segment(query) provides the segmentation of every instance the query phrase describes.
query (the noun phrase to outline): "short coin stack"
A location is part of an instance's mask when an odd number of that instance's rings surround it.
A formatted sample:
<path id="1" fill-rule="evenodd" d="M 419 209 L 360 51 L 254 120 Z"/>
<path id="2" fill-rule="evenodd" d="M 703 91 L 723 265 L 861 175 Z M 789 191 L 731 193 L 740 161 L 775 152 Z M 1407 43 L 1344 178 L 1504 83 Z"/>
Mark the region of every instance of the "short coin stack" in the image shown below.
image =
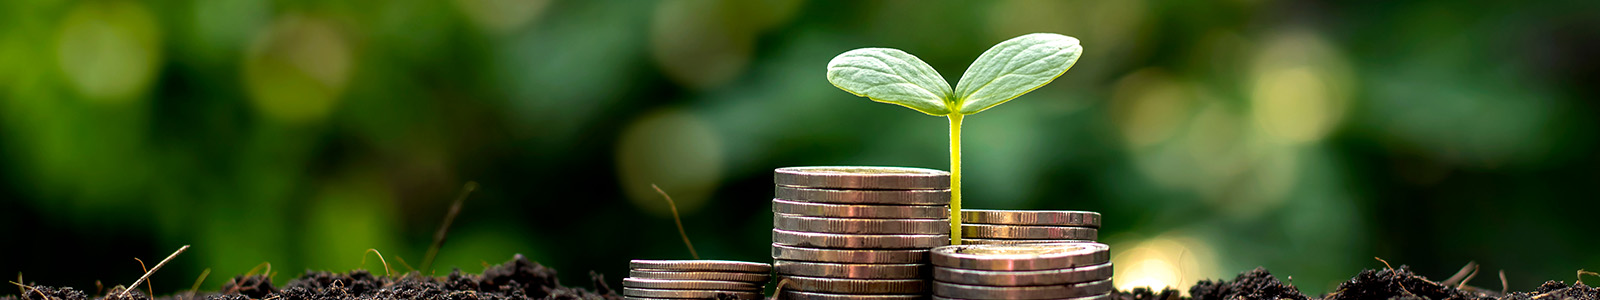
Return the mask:
<path id="1" fill-rule="evenodd" d="M 839 299 L 926 299 L 928 292 L 928 249 L 949 244 L 949 172 L 929 169 L 890 167 L 793 167 L 775 169 L 775 184 L 773 246 L 774 267 L 782 293 L 776 299 L 832 300 Z"/>
<path id="2" fill-rule="evenodd" d="M 1001 245 L 955 245 L 936 248 L 931 252 L 931 260 L 934 265 L 933 299 L 1107 299 L 1114 289 L 1111 280 L 1113 272 L 1107 245 L 1091 242 Z"/>
<path id="3" fill-rule="evenodd" d="M 1077 211 L 986 210 L 967 209 L 960 212 L 963 219 L 962 232 L 963 244 L 1011 244 L 1095 241 L 1098 237 L 1098 229 L 1101 223 L 1101 215 L 1095 212 Z"/>
<path id="4" fill-rule="evenodd" d="M 623 279 L 623 295 L 629 299 L 683 299 L 688 298 L 703 299 L 717 297 L 718 293 L 741 299 L 763 299 L 762 291 L 770 278 L 771 265 L 764 263 L 710 260 L 632 260 L 630 264 L 630 277 Z"/>

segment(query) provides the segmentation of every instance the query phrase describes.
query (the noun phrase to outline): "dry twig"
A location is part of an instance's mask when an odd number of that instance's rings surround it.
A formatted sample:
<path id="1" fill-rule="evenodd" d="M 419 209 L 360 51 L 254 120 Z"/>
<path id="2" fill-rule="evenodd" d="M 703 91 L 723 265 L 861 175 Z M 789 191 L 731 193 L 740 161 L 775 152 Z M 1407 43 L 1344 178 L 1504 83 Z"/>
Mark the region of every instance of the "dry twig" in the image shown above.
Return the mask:
<path id="1" fill-rule="evenodd" d="M 478 185 L 475 181 L 468 181 L 463 187 L 461 192 L 450 208 L 441 226 L 435 235 L 434 243 L 430 247 L 425 256 L 422 266 L 424 270 L 430 269 L 435 258 L 438 252 L 445 242 L 449 229 L 453 221 L 460 212 L 465 201 L 470 194 L 477 189 Z"/>
<path id="2" fill-rule="evenodd" d="M 680 234 L 694 259 L 698 260 L 700 258 L 694 248 L 687 235 L 676 208 L 675 204 L 668 194 L 656 185 L 652 183 L 652 187 L 665 198 L 669 205 L 669 207 Z"/>
<path id="3" fill-rule="evenodd" d="M 157 271 L 174 258 L 188 249 L 191 245 L 184 245 L 166 258 L 161 261 L 148 271 L 129 287 L 135 287 L 148 279 L 150 275 Z M 119 297 L 126 297 L 130 289 L 125 287 Z"/>

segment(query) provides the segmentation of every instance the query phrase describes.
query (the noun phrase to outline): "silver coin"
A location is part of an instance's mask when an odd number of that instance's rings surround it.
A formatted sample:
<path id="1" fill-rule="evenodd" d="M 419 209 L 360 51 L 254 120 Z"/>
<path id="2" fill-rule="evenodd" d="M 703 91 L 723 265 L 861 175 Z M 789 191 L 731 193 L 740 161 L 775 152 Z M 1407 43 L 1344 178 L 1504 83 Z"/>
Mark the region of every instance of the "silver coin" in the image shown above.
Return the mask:
<path id="1" fill-rule="evenodd" d="M 946 219 L 875 219 L 811 217 L 788 214 L 774 214 L 774 227 L 778 229 L 796 231 L 828 233 L 871 234 L 949 234 L 950 224 Z"/>
<path id="2" fill-rule="evenodd" d="M 1050 300 L 1106 300 L 1115 299 L 1114 294 L 1110 292 L 1099 295 L 1080 297 L 1068 298 L 1061 298 L 1047 299 Z M 931 299 L 934 300 L 979 300 L 977 299 L 968 299 L 952 298 L 937 296 L 932 296 Z"/>
<path id="3" fill-rule="evenodd" d="M 1101 215 L 1097 212 L 1081 211 L 1039 210 L 1001 210 L 965 209 L 961 211 L 961 216 L 964 222 L 975 224 L 998 224 L 1021 225 L 1052 226 L 1077 226 L 1098 228 L 1101 224 Z"/>
<path id="4" fill-rule="evenodd" d="M 622 284 L 625 287 L 656 289 L 679 290 L 720 290 L 743 291 L 760 291 L 764 286 L 746 282 L 722 281 L 694 280 L 675 280 L 653 279 L 631 278 L 624 278 Z"/>
<path id="5" fill-rule="evenodd" d="M 1106 294 L 1113 290 L 1112 280 L 1101 280 L 1091 282 L 1061 285 L 1014 287 L 1002 287 L 967 285 L 934 281 L 933 286 L 933 294 L 942 297 L 968 299 L 1051 299 L 1085 297 Z"/>
<path id="6" fill-rule="evenodd" d="M 925 264 L 850 264 L 775 260 L 774 265 L 774 273 L 781 275 L 792 275 L 814 277 L 839 278 L 877 279 L 917 279 L 924 278 L 929 270 L 929 265 Z"/>
<path id="7" fill-rule="evenodd" d="M 847 294 L 905 294 L 926 293 L 928 280 L 922 279 L 860 279 L 832 278 L 780 275 L 780 281 L 784 284 L 781 288 L 786 290 Z"/>
<path id="8" fill-rule="evenodd" d="M 842 234 L 799 232 L 773 229 L 773 242 L 779 244 L 804 247 L 843 249 L 913 249 L 930 248 L 949 244 L 949 235 L 906 235 L 884 234 Z"/>
<path id="9" fill-rule="evenodd" d="M 963 244 L 977 245 L 992 244 L 1008 245 L 1023 244 L 1063 243 L 1066 242 L 1096 242 L 1093 240 L 1064 240 L 1042 239 L 993 239 L 971 238 L 963 238 L 962 240 Z"/>
<path id="10" fill-rule="evenodd" d="M 776 259 L 800 261 L 851 263 L 928 263 L 928 249 L 879 250 L 875 249 L 828 249 L 797 247 L 773 243 L 772 248 L 772 257 Z"/>
<path id="11" fill-rule="evenodd" d="M 832 204 L 791 201 L 779 199 L 772 199 L 773 212 L 783 214 L 792 214 L 817 217 L 865 218 L 888 219 L 947 219 L 949 215 L 949 208 L 944 206 L 878 205 L 844 204 Z"/>
<path id="12" fill-rule="evenodd" d="M 775 187 L 775 198 L 794 201 L 828 203 L 853 204 L 921 205 L 946 205 L 950 203 L 951 196 L 949 189 L 925 190 L 857 190 L 823 189 L 784 186 L 780 185 Z"/>
<path id="13" fill-rule="evenodd" d="M 1016 239 L 1058 239 L 1081 240 L 1096 240 L 1098 236 L 1097 228 L 1079 227 L 1048 226 L 1004 225 L 975 224 L 962 224 L 962 238 Z"/>
<path id="14" fill-rule="evenodd" d="M 640 270 L 669 271 L 713 271 L 759 273 L 770 273 L 772 265 L 764 263 L 717 260 L 631 260 L 629 269 Z"/>
<path id="15" fill-rule="evenodd" d="M 820 167 L 793 167 L 779 168 L 774 171 L 775 183 L 779 185 L 800 187 L 819 188 L 855 189 L 950 189 L 950 174 L 944 171 L 931 169 L 899 167 L 843 166 L 822 166 Z"/>
<path id="16" fill-rule="evenodd" d="M 1109 247 L 1100 243 L 1076 243 L 1027 244 L 1015 245 L 957 245 L 934 248 L 930 254 L 930 262 L 936 266 L 974 270 L 1010 270 L 1014 271 L 1062 269 L 1101 264 L 1109 262 Z"/>
<path id="17" fill-rule="evenodd" d="M 765 273 L 725 272 L 701 271 L 661 271 L 639 270 L 630 270 L 629 276 L 634 278 L 649 279 L 684 280 L 698 280 L 729 281 L 746 282 L 760 284 L 764 284 L 770 280 L 770 275 Z"/>
<path id="18" fill-rule="evenodd" d="M 988 286 L 1033 286 L 1054 285 L 1089 282 L 1110 279 L 1113 274 L 1112 263 L 1101 264 L 1076 268 L 1026 271 L 1000 271 L 970 270 L 938 267 L 933 269 L 933 279 L 938 281 L 962 284 Z"/>
<path id="19" fill-rule="evenodd" d="M 775 299 L 786 300 L 888 300 L 924 300 L 928 299 L 928 295 L 918 294 L 840 294 L 830 293 L 783 290 L 781 295 L 774 296 Z"/>
<path id="20" fill-rule="evenodd" d="M 725 294 L 733 296 L 739 299 L 763 299 L 764 297 L 761 292 L 746 291 L 706 290 L 677 290 L 651 289 L 623 287 L 623 295 L 633 297 L 662 298 L 695 298 L 702 299 L 715 297 L 719 294 Z"/>

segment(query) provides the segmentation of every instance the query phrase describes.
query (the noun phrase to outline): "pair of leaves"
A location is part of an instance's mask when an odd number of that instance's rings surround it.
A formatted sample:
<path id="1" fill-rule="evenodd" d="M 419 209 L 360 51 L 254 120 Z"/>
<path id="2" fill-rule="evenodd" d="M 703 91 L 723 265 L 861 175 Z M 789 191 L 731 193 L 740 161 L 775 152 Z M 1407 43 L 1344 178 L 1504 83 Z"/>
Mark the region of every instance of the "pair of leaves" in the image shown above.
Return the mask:
<path id="1" fill-rule="evenodd" d="M 1035 33 L 1021 36 L 1002 42 L 987 50 L 968 68 L 953 91 L 945 79 L 929 65 L 918 58 L 901 50 L 888 48 L 865 48 L 852 50 L 841 54 L 829 62 L 827 76 L 829 81 L 840 89 L 875 101 L 900 105 L 934 116 L 974 114 L 1008 101 L 1047 84 L 1067 71 L 1079 58 L 1082 48 L 1077 39 L 1063 35 L 1048 33 Z"/>

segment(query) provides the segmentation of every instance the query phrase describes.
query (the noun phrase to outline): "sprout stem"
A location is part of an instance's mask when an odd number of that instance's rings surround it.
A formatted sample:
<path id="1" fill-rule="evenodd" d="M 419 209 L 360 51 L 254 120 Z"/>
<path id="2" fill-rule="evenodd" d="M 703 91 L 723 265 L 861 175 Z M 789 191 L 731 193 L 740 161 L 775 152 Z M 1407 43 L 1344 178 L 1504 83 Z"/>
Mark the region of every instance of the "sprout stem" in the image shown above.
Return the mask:
<path id="1" fill-rule="evenodd" d="M 956 245 L 962 244 L 961 239 L 962 220 L 960 212 L 961 208 L 961 168 L 960 147 L 961 125 L 964 115 L 957 113 L 952 113 L 948 115 L 949 121 L 951 171 L 951 200 L 950 204 L 951 244 Z"/>

